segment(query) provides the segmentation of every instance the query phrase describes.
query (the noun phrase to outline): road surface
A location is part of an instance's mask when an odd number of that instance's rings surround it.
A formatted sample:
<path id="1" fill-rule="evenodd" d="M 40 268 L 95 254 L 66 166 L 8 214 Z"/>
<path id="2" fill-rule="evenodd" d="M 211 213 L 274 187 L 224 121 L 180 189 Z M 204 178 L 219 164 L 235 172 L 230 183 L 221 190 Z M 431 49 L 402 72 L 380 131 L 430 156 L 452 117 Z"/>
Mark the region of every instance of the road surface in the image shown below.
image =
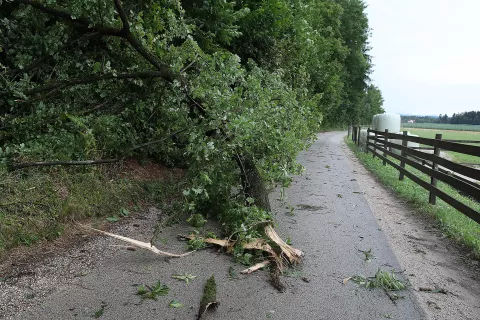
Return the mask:
<path id="1" fill-rule="evenodd" d="M 278 222 L 277 231 L 285 238 L 291 238 L 293 246 L 305 252 L 305 258 L 301 268 L 290 270 L 284 279 L 288 289 L 281 294 L 268 283 L 268 273 L 262 271 L 233 280 L 229 278 L 228 268 L 232 265 L 237 272 L 245 268 L 233 262 L 231 256 L 208 249 L 177 259 L 165 259 L 143 250 L 127 251 L 118 240 L 97 236 L 69 250 L 28 266 L 19 266 L 9 279 L 0 283 L 0 318 L 13 319 L 93 319 L 96 312 L 100 319 L 196 319 L 204 283 L 214 273 L 217 283 L 218 310 L 207 315 L 204 319 L 323 319 L 327 320 L 378 319 L 426 319 L 426 315 L 417 302 L 411 289 L 399 293 L 405 297 L 393 303 L 381 289 L 367 290 L 350 281 L 344 286 L 342 279 L 356 275 L 374 276 L 378 269 L 401 271 L 400 266 L 362 191 L 356 180 L 355 169 L 351 167 L 342 139 L 345 133 L 322 133 L 309 150 L 299 155 L 299 160 L 305 167 L 305 173 L 295 178 L 291 187 L 287 191 L 286 203 L 277 200 L 278 192 L 272 193 L 271 202 Z M 142 216 L 133 217 L 114 231 L 143 241 L 149 241 L 155 220 L 162 213 L 152 208 Z M 160 236 L 158 247 L 169 252 L 184 252 L 186 245 L 175 237 L 179 233 L 186 233 L 190 228 L 178 225 L 166 229 Z M 158 280 L 169 286 L 170 293 L 156 301 L 148 300 L 142 302 L 136 294 L 136 287 L 141 284 L 153 285 Z M 172 279 L 172 275 L 186 273 L 198 276 L 188 284 Z M 167 304 L 174 299 L 184 304 L 183 308 L 169 308 Z M 364 251 L 370 250 L 373 256 L 370 262 L 366 261 Z"/>

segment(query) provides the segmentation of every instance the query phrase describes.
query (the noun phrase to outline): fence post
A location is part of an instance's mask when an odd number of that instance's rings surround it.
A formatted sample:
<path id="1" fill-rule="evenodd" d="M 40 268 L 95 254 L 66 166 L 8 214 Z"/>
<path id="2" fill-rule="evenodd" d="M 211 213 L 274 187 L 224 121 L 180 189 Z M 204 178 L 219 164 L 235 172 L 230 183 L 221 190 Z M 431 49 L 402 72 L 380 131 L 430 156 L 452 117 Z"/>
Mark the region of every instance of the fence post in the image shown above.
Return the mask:
<path id="1" fill-rule="evenodd" d="M 365 151 L 367 155 L 368 153 L 369 139 L 370 127 L 367 130 L 367 135 L 366 140 Z"/>
<path id="2" fill-rule="evenodd" d="M 436 196 L 430 189 L 429 202 L 430 204 L 435 205 L 436 203 Z M 439 156 L 440 154 L 440 148 L 435 145 L 434 148 L 434 155 Z M 437 179 L 433 177 L 431 177 L 431 186 L 436 187 L 437 185 Z M 438 169 L 438 164 L 435 163 L 435 161 L 432 161 L 432 169 L 435 171 L 439 170 Z M 442 134 L 436 134 L 435 140 L 442 140 Z"/>
<path id="3" fill-rule="evenodd" d="M 404 136 L 402 140 L 402 146 L 407 147 L 408 145 L 408 141 L 406 138 L 408 134 L 408 131 L 403 131 L 403 134 Z M 403 157 L 407 157 L 407 150 L 403 149 L 401 151 L 401 156 Z M 399 180 L 404 180 L 404 172 L 402 171 L 400 171 L 399 178 Z M 402 160 L 400 164 L 400 165 L 404 170 L 405 168 L 405 162 Z"/>
<path id="4" fill-rule="evenodd" d="M 348 130 L 347 137 L 350 137 L 351 130 L 351 126 L 349 124 L 348 126 Z"/>
<path id="5" fill-rule="evenodd" d="M 374 142 L 374 152 L 372 152 L 372 158 L 375 158 L 376 152 L 376 147 L 377 141 L 375 140 Z M 377 139 L 377 133 L 373 134 L 375 135 L 375 139 L 376 139 Z"/>
<path id="6" fill-rule="evenodd" d="M 357 141 L 357 146 L 360 146 L 360 142 L 361 130 L 361 126 L 358 126 L 358 130 Z"/>
<path id="7" fill-rule="evenodd" d="M 355 132 L 355 126 L 352 125 L 352 141 L 355 141 L 355 136 L 354 138 Z"/>
<path id="8" fill-rule="evenodd" d="M 387 147 L 385 143 L 383 146 L 384 147 L 384 151 L 383 155 L 386 159 L 387 156 L 386 151 Z M 384 139 L 384 141 L 387 142 L 388 140 L 387 136 L 385 134 Z M 385 159 L 383 160 L 383 164 L 385 167 L 387 163 Z M 388 129 L 385 129 L 385 133 L 388 134 Z"/>

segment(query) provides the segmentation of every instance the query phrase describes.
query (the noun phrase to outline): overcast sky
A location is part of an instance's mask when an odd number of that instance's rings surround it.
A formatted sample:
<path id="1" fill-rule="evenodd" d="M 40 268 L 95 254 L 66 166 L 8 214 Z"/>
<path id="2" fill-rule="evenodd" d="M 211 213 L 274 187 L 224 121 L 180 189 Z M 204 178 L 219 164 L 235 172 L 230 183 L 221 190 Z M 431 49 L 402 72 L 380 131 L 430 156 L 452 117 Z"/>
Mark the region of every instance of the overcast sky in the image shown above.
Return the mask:
<path id="1" fill-rule="evenodd" d="M 381 89 L 385 101 L 384 105 L 386 112 L 410 114 L 436 115 L 447 113 L 450 117 L 453 113 L 480 109 L 480 0 L 365 0 L 368 6 L 367 11 L 372 35 L 369 43 L 373 47 L 370 53 L 373 57 L 374 71 L 371 76 L 373 83 Z"/>

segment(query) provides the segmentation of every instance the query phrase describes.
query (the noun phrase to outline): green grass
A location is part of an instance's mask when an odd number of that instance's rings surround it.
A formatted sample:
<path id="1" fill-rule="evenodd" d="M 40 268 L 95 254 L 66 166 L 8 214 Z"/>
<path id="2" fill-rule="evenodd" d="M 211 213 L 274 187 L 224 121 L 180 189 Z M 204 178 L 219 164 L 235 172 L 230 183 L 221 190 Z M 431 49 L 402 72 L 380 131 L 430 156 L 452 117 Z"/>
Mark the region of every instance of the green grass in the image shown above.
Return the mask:
<path id="1" fill-rule="evenodd" d="M 401 198 L 407 201 L 416 211 L 436 218 L 440 227 L 447 235 L 470 248 L 477 259 L 480 259 L 480 225 L 438 198 L 435 206 L 429 204 L 428 199 L 429 193 L 424 189 L 406 177 L 403 181 L 398 180 L 399 172 L 394 168 L 388 165 L 384 167 L 380 158 L 373 158 L 371 153 L 367 154 L 357 149 L 357 148 L 350 139 L 346 138 L 345 142 L 353 151 L 363 165 L 378 178 L 385 185 L 394 191 Z M 480 203 L 467 197 L 460 195 L 456 190 L 445 184 L 439 181 L 438 186 L 441 190 L 474 209 L 480 212 Z M 428 176 L 406 164 L 406 169 L 413 173 L 424 180 L 429 181 Z"/>
<path id="2" fill-rule="evenodd" d="M 430 138 L 434 139 L 436 134 L 441 132 L 443 140 L 476 140 L 480 141 L 480 132 L 464 131 L 454 131 L 435 129 L 418 129 L 402 128 L 402 130 L 407 130 L 411 133 L 426 138 Z M 447 153 L 454 159 L 452 160 L 458 163 L 471 164 L 480 164 L 480 157 L 471 156 L 455 152 L 448 151 Z M 473 145 L 480 146 L 480 143 L 472 144 Z"/>
<path id="3" fill-rule="evenodd" d="M 56 168 L 49 171 L 37 169 L 9 172 L 0 169 L 0 256 L 8 250 L 15 247 L 24 245 L 29 246 L 40 240 L 52 240 L 61 235 L 66 225 L 73 222 L 88 218 L 97 218 L 103 222 L 107 221 L 104 217 L 123 217 L 127 213 L 140 209 L 145 203 L 162 203 L 167 195 L 176 191 L 171 188 L 172 183 L 168 181 L 136 181 L 131 179 L 121 178 L 121 174 L 112 174 L 112 170 L 106 166 L 84 169 L 77 169 Z"/>
<path id="4" fill-rule="evenodd" d="M 429 123 L 402 123 L 402 127 L 407 128 L 416 128 L 433 129 L 448 130 L 469 131 L 480 131 L 480 125 L 471 125 L 453 124 L 449 124 Z"/>

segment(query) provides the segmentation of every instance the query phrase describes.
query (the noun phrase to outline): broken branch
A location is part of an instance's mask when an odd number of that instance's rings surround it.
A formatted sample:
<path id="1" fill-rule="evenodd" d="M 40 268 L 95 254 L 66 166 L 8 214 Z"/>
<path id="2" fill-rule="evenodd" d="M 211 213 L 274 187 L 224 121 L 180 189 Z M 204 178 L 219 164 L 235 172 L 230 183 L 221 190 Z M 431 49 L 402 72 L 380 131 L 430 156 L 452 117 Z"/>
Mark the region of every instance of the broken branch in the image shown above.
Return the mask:
<path id="1" fill-rule="evenodd" d="M 14 171 L 20 169 L 36 166 L 43 166 L 66 165 L 92 165 L 97 164 L 114 163 L 119 161 L 121 159 L 105 159 L 103 160 L 97 160 L 75 161 L 61 161 L 39 162 L 32 162 L 22 163 L 15 165 L 11 166 L 8 170 L 10 171 Z"/>
<path id="2" fill-rule="evenodd" d="M 84 225 L 80 225 L 86 229 L 90 229 L 111 237 L 114 238 L 124 241 L 133 245 L 140 248 L 148 250 L 160 255 L 165 255 L 171 257 L 183 257 L 195 252 L 195 250 L 182 254 L 175 254 L 159 250 L 158 248 L 154 246 L 149 243 L 140 241 L 130 238 L 115 234 L 100 230 L 89 226 Z"/>
<path id="3" fill-rule="evenodd" d="M 270 262 L 271 261 L 267 260 L 256 264 L 253 266 L 243 270 L 239 273 L 244 274 L 250 274 L 264 267 L 270 263 Z"/>
<path id="4" fill-rule="evenodd" d="M 282 252 L 287 258 L 289 262 L 293 264 L 298 263 L 300 263 L 304 254 L 303 252 L 295 248 L 294 248 L 283 241 L 278 235 L 271 225 L 269 225 L 265 227 L 265 232 L 268 237 L 269 238 L 276 244 L 279 246 Z"/>

